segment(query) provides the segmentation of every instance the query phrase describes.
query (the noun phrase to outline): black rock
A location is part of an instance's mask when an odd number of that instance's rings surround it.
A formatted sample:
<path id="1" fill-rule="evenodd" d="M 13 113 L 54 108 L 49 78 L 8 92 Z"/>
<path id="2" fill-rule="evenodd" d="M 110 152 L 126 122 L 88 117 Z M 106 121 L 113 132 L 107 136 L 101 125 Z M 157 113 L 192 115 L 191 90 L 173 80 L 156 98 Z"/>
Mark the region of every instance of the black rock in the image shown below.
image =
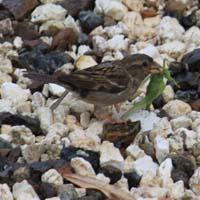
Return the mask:
<path id="1" fill-rule="evenodd" d="M 101 192 L 97 190 L 91 189 L 87 189 L 86 192 L 86 197 L 84 198 L 88 197 L 92 197 L 97 200 L 105 200 L 106 199 L 105 195 Z"/>
<path id="2" fill-rule="evenodd" d="M 61 154 L 61 158 L 67 161 L 71 161 L 71 159 L 77 157 L 81 157 L 88 161 L 93 167 L 96 173 L 98 171 L 99 167 L 99 158 L 100 156 L 98 152 L 91 151 L 89 150 L 85 150 L 81 148 L 67 147 L 69 148 L 66 148 L 62 149 Z"/>
<path id="3" fill-rule="evenodd" d="M 53 197 L 57 196 L 57 192 L 56 189 L 52 184 L 48 183 L 42 183 L 37 186 L 39 187 L 36 187 L 36 193 L 39 195 L 40 199 L 44 199 Z"/>
<path id="4" fill-rule="evenodd" d="M 128 181 L 129 189 L 131 189 L 133 187 L 138 187 L 141 180 L 142 176 L 140 176 L 137 172 L 133 171 L 134 172 L 124 173 L 124 175 L 127 179 Z"/>
<path id="5" fill-rule="evenodd" d="M 44 53 L 39 50 L 31 50 L 33 51 L 28 51 L 24 52 L 19 55 L 19 61 L 21 65 L 21 66 L 25 66 L 25 68 L 34 70 L 34 71 L 42 73 L 53 74 L 55 70 L 56 70 L 63 65 L 70 62 L 73 62 L 73 59 L 67 54 L 63 52 L 55 51 L 53 51 L 49 53 Z"/>
<path id="6" fill-rule="evenodd" d="M 65 185 L 58 186 L 58 195 L 61 200 L 71 200 L 78 199 L 78 195 L 76 191 L 74 186 L 71 184 L 63 184 Z"/>
<path id="7" fill-rule="evenodd" d="M 24 125 L 30 129 L 33 133 L 33 134 L 37 135 L 41 135 L 42 133 L 42 131 L 40 127 L 40 121 L 36 118 L 32 118 L 28 116 L 24 116 L 20 114 L 12 114 L 8 112 L 1 112 L 0 115 L 0 127 L 3 124 L 7 124 L 13 126 L 20 125 Z"/>
<path id="8" fill-rule="evenodd" d="M 30 168 L 32 173 L 39 173 L 41 174 L 48 170 L 52 168 L 57 168 L 61 167 L 66 164 L 66 161 L 62 159 L 58 159 L 60 160 L 50 160 L 41 162 L 37 162 L 30 164 Z"/>
<path id="9" fill-rule="evenodd" d="M 103 25 L 104 21 L 103 16 L 95 13 L 91 11 L 81 11 L 79 14 L 79 20 L 82 28 L 84 32 L 88 33 L 92 31 L 92 30 L 98 26 Z"/>
<path id="10" fill-rule="evenodd" d="M 101 167 L 99 171 L 99 173 L 103 173 L 105 176 L 110 178 L 110 183 L 113 184 L 117 182 L 117 181 L 121 179 L 122 175 L 122 174 L 121 170 L 118 169 L 112 166 L 103 166 L 105 167 Z"/>
<path id="11" fill-rule="evenodd" d="M 12 149 L 9 153 L 7 157 L 8 161 L 11 162 L 15 163 L 21 155 L 22 154 L 20 146 L 17 147 Z"/>
<path id="12" fill-rule="evenodd" d="M 164 100 L 162 95 L 160 95 L 155 99 L 154 99 L 152 103 L 155 109 L 156 108 L 162 108 L 165 104 Z"/>
<path id="13" fill-rule="evenodd" d="M 199 99 L 199 92 L 198 92 L 195 90 L 189 90 L 181 91 L 183 90 L 178 90 L 175 95 L 175 99 L 179 99 L 185 102 L 191 103 L 189 102 L 194 102 Z"/>
<path id="14" fill-rule="evenodd" d="M 189 157 L 183 154 L 172 154 L 167 157 L 170 157 L 172 160 L 173 168 L 174 166 L 171 176 L 172 174 L 172 178 L 175 182 L 179 180 L 183 180 L 186 187 L 187 185 L 188 187 L 188 182 L 190 177 L 193 175 L 196 167 L 195 160 L 192 156 L 189 156 Z"/>
<path id="15" fill-rule="evenodd" d="M 0 138 L 0 149 L 11 149 L 12 147 L 12 145 L 7 141 L 2 138 Z"/>
<path id="16" fill-rule="evenodd" d="M 181 23 L 185 29 L 188 29 L 196 24 L 196 20 L 197 21 L 195 13 L 194 12 L 189 15 L 185 16 L 182 17 L 181 22 Z"/>
<path id="17" fill-rule="evenodd" d="M 171 176 L 174 182 L 176 182 L 182 180 L 183 181 L 185 186 L 188 187 L 189 179 L 190 178 L 187 173 L 179 169 L 173 169 L 171 173 Z"/>
<path id="18" fill-rule="evenodd" d="M 182 60 L 180 61 L 184 64 L 187 64 L 188 66 L 188 70 L 191 72 L 200 72 L 200 48 L 199 48 L 197 49 L 196 49 L 189 53 L 183 56 Z"/>

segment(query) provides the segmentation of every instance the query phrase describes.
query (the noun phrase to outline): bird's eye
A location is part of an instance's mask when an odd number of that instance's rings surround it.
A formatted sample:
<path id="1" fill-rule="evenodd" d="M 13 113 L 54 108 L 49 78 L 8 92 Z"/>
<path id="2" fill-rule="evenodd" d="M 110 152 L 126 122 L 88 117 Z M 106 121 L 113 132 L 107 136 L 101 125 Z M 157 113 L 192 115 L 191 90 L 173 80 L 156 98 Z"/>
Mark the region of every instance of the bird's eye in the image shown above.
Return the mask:
<path id="1" fill-rule="evenodd" d="M 144 65 L 145 67 L 149 65 L 148 64 L 145 60 L 143 63 L 143 67 Z"/>

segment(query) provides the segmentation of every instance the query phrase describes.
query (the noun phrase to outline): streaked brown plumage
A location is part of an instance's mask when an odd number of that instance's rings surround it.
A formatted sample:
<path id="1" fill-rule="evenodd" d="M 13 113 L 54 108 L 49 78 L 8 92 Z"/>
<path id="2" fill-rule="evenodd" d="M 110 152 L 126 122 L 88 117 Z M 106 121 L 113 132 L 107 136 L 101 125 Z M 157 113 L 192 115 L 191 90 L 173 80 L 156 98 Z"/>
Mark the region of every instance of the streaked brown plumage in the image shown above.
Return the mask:
<path id="1" fill-rule="evenodd" d="M 141 83 L 149 74 L 162 72 L 162 67 L 155 62 L 154 62 L 152 58 L 144 54 L 133 54 L 135 55 L 130 55 L 121 60 L 111 61 L 104 62 L 95 66 L 82 70 L 75 71 L 70 74 L 65 74 L 63 73 L 56 76 L 45 75 L 34 73 L 26 73 L 25 76 L 31 79 L 41 81 L 44 83 L 55 83 L 64 86 L 66 90 L 71 91 L 77 95 L 80 99 L 98 106 L 105 106 L 119 103 L 129 99 L 137 90 Z M 67 92 L 65 92 L 60 98 L 60 100 L 63 99 Z"/>

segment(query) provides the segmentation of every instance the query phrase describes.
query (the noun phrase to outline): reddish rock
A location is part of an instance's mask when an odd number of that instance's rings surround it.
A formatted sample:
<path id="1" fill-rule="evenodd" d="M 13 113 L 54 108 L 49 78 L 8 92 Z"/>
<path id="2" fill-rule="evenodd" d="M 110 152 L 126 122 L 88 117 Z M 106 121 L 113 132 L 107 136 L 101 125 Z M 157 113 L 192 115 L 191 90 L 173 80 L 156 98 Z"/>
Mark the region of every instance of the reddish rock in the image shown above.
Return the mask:
<path id="1" fill-rule="evenodd" d="M 93 10 L 94 6 L 94 0 L 63 0 L 61 3 L 62 6 L 67 10 L 69 15 L 74 16 L 78 16 L 79 12 L 83 10 Z"/>
<path id="2" fill-rule="evenodd" d="M 39 0 L 3 0 L 1 3 L 4 7 L 10 11 L 15 18 L 15 19 L 20 20 L 18 19 L 23 19 L 25 16 L 27 14 L 32 10 L 39 4 L 38 1 Z"/>
<path id="3" fill-rule="evenodd" d="M 67 48 L 73 44 L 75 44 L 77 42 L 78 38 L 77 34 L 76 34 L 72 28 L 66 28 L 62 30 L 57 33 L 54 37 L 52 43 L 51 49 L 65 50 Z"/>

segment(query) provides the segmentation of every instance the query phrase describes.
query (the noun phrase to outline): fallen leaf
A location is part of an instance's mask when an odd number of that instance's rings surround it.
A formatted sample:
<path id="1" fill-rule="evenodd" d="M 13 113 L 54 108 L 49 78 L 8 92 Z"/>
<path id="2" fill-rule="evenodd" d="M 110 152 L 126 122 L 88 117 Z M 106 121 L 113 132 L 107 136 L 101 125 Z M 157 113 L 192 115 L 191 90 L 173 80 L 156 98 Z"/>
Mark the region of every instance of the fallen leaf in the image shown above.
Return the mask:
<path id="1" fill-rule="evenodd" d="M 93 176 L 88 177 L 72 173 L 72 172 L 69 167 L 70 166 L 64 166 L 58 169 L 57 169 L 62 176 L 67 180 L 80 187 L 88 189 L 95 189 L 100 191 L 108 197 L 108 199 L 113 200 L 135 200 L 134 196 L 125 191 L 120 188 L 119 187 L 104 183 L 100 180 L 99 180 L 95 178 L 97 177 Z"/>

